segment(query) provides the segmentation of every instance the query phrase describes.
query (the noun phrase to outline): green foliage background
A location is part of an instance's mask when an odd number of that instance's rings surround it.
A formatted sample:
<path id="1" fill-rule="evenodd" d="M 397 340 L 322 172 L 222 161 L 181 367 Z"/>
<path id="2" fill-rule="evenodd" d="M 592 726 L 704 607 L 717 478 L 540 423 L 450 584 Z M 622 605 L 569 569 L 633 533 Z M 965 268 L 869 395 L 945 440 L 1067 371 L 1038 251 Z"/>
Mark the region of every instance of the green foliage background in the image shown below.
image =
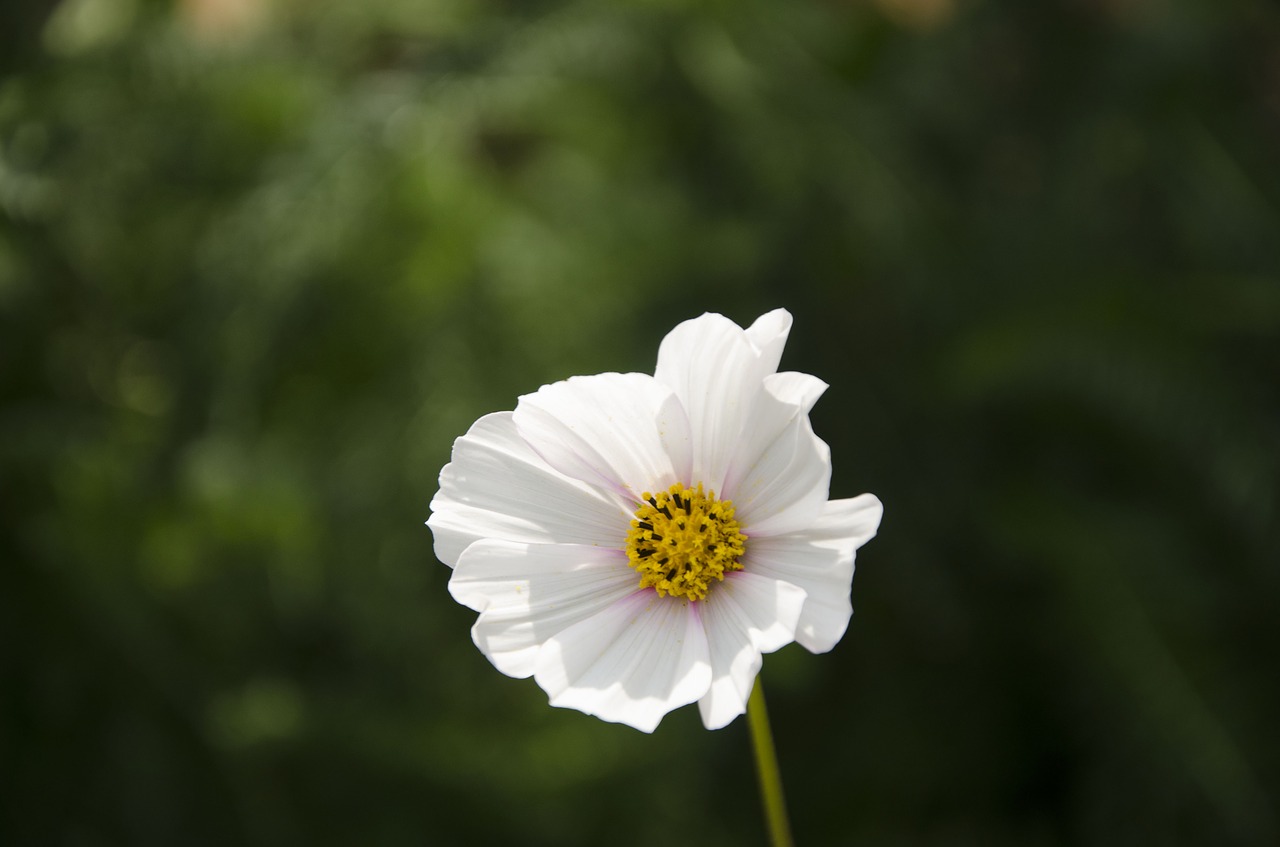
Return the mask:
<path id="1" fill-rule="evenodd" d="M 672 714 L 652 737 L 547 705 L 534 683 L 503 678 L 469 642 L 472 613 L 451 602 L 423 520 L 454 436 L 539 385 L 577 373 L 651 369 L 660 337 L 677 321 L 714 309 L 744 323 L 779 305 L 797 319 L 784 364 L 832 383 L 813 420 L 834 451 L 833 497 L 875 491 L 887 506 L 881 535 L 860 554 L 852 628 L 835 652 L 817 658 L 792 645 L 764 664 L 797 838 L 807 845 L 1270 845 L 1280 840 L 1280 555 L 1280 9 L 1262 0 L 631 2 L 5 0 L 0 34 L 0 843 L 19 845 L 764 844 L 744 723 L 708 734 L 691 708 Z"/>

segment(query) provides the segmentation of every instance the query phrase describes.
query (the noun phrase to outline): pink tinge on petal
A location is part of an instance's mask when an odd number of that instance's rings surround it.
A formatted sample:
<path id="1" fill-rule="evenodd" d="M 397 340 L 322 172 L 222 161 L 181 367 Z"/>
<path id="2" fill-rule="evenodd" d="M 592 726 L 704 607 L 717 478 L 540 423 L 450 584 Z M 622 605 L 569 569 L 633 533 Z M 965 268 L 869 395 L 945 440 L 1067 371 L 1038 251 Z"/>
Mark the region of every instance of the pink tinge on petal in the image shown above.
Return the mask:
<path id="1" fill-rule="evenodd" d="M 537 656 L 536 682 L 548 693 L 552 706 L 572 708 L 611 722 L 623 723 L 645 732 L 652 732 L 667 712 L 698 699 L 706 693 L 711 680 L 706 634 L 691 605 L 673 598 L 659 598 L 653 590 L 643 590 L 618 601 L 590 618 L 568 628 L 547 642 Z"/>
<path id="2" fill-rule="evenodd" d="M 828 386 L 815 376 L 776 370 L 791 327 L 791 315 L 781 308 L 762 316 L 745 330 L 720 315 L 708 314 L 679 325 L 661 343 L 655 375 L 610 373 L 570 378 L 521 397 L 514 412 L 485 416 L 455 443 L 452 460 L 443 470 L 430 521 L 438 558 L 455 568 L 448 587 L 455 599 L 479 613 L 471 634 L 477 646 L 501 672 L 517 677 L 533 676 L 552 703 L 651 733 L 668 711 L 696 700 L 707 728 L 723 727 L 744 711 L 764 654 L 797 640 L 814 653 L 832 649 L 848 626 L 855 550 L 876 533 L 883 509 L 872 495 L 828 502 L 830 451 L 809 425 L 808 412 Z M 662 491 L 677 482 L 714 491 L 720 500 L 732 500 L 747 543 L 741 571 L 729 573 L 696 603 L 637 587 L 638 577 L 627 560 L 626 537 L 635 508 L 644 493 Z"/>
<path id="3" fill-rule="evenodd" d="M 427 522 L 434 536 L 436 556 L 451 568 L 469 544 L 486 537 L 533 543 L 569 543 L 617 545 L 624 539 L 630 512 L 613 496 L 556 471 L 535 453 L 518 433 L 509 411 L 482 416 L 454 445 L 451 460 L 440 473 L 440 488 L 431 504 L 432 515 Z"/>

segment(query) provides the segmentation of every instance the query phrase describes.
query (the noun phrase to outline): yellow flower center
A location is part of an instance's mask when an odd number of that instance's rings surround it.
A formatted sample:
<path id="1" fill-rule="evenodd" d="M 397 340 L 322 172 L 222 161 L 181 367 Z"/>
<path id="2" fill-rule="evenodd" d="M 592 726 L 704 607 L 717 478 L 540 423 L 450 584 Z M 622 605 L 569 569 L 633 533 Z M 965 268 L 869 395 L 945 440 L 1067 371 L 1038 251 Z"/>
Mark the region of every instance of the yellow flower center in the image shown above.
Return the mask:
<path id="1" fill-rule="evenodd" d="M 678 483 L 655 495 L 645 492 L 643 497 L 645 501 L 635 513 L 627 539 L 628 563 L 641 574 L 640 587 L 654 587 L 660 596 L 674 595 L 696 601 L 705 599 L 712 580 L 723 580 L 725 572 L 743 569 L 739 561 L 744 552 L 746 539 L 734 517 L 734 507 L 730 500 L 717 500 L 714 491 L 704 494 L 701 482 L 695 490 Z"/>

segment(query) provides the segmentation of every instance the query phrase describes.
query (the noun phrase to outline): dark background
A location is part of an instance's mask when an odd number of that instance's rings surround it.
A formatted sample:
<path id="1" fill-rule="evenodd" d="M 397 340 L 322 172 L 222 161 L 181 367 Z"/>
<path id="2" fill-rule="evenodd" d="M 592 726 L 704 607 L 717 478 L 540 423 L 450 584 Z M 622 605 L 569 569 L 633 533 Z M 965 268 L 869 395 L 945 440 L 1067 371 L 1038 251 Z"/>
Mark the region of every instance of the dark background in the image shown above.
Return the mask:
<path id="1" fill-rule="evenodd" d="M 1280 529 L 1280 8 L 1262 0 L 570 2 L 215 0 L 4 0 L 0 35 L 0 843 L 18 845 L 764 844 L 744 721 L 707 733 L 692 707 L 671 714 L 653 736 L 548 706 L 536 684 L 499 675 L 469 642 L 473 613 L 451 602 L 423 520 L 452 441 L 476 418 L 568 374 L 651 369 L 661 336 L 679 321 L 713 309 L 744 323 L 779 305 L 796 315 L 784 367 L 818 374 L 832 386 L 812 418 L 834 453 L 833 497 L 875 492 L 887 507 L 880 535 L 860 553 L 850 633 L 829 656 L 786 647 L 764 666 L 796 836 L 805 845 L 1271 845 L 1280 842 Z"/>

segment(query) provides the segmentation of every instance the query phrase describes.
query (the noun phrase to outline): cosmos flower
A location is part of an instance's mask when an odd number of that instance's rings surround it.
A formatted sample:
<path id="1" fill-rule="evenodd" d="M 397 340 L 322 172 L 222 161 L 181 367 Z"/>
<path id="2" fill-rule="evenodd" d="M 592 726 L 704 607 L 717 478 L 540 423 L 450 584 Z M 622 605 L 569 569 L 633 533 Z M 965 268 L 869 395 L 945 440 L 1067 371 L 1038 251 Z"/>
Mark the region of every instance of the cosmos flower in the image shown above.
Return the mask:
<path id="1" fill-rule="evenodd" d="M 827 386 L 813 375 L 776 371 L 792 322 L 789 312 L 775 309 L 744 330 L 723 316 L 708 313 L 678 325 L 661 343 L 655 375 L 609 373 L 569 378 L 520 397 L 514 411 L 483 416 L 455 444 L 428 521 L 439 560 L 454 568 L 448 587 L 454 599 L 479 613 L 472 640 L 500 671 L 515 678 L 533 677 L 556 705 L 650 732 L 673 709 L 697 700 L 705 727 L 719 729 L 743 713 L 763 656 L 795 640 L 814 653 L 828 652 L 843 636 L 851 616 L 850 591 L 856 549 L 876 534 L 883 507 L 873 494 L 829 501 L 829 448 L 811 430 L 808 413 Z"/>

